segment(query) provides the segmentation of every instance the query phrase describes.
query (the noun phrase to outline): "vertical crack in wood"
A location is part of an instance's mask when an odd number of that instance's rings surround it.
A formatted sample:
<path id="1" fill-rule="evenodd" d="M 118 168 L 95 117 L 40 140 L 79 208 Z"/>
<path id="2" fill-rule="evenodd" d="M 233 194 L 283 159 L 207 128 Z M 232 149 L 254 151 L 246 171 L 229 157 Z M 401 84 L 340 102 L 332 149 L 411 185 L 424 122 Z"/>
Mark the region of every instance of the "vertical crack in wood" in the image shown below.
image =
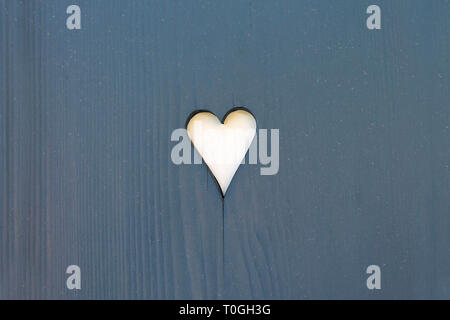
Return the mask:
<path id="1" fill-rule="evenodd" d="M 221 252 L 218 252 L 218 265 L 217 263 L 218 269 L 218 298 L 221 299 L 224 297 L 224 291 L 225 269 L 225 236 L 224 227 L 225 223 L 224 208 L 224 197 L 222 197 L 222 225 L 221 229 L 222 233 L 222 248 Z"/>

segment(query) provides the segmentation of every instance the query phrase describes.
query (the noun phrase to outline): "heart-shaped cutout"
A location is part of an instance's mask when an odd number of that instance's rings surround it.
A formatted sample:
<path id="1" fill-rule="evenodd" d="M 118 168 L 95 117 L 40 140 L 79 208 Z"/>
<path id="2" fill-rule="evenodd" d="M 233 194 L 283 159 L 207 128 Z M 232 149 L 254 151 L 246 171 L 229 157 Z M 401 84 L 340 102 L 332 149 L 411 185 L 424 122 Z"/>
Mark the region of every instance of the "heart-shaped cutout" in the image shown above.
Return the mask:
<path id="1" fill-rule="evenodd" d="M 243 108 L 235 108 L 226 115 L 222 123 L 214 114 L 208 111 L 204 111 L 198 112 L 191 116 L 186 126 L 188 135 L 194 146 L 202 158 L 217 181 L 224 196 L 238 168 L 251 144 L 256 132 L 256 121 L 252 114 Z"/>

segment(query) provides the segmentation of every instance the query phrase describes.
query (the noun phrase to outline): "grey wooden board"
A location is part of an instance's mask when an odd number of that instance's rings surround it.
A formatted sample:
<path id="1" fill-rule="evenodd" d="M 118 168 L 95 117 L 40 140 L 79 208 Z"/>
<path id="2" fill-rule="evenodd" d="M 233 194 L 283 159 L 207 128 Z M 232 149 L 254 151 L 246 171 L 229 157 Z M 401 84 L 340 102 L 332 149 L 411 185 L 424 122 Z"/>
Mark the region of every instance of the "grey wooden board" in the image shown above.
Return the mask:
<path id="1" fill-rule="evenodd" d="M 0 0 L 0 298 L 48 298 L 67 299 L 90 298 L 269 298 L 278 299 L 329 298 L 450 298 L 449 108 L 450 96 L 450 4 L 447 0 L 307 1 L 122 1 L 110 0 L 82 1 L 62 0 L 34 1 Z M 204 165 L 174 165 L 170 160 L 172 130 L 183 127 L 188 114 L 198 108 L 208 108 L 220 117 L 234 106 L 246 105 L 256 116 L 259 128 L 280 128 L 280 170 L 276 176 L 260 176 L 259 165 L 241 165 L 225 199 L 225 244 L 224 270 L 221 264 L 222 200 Z M 382 8 L 382 31 L 369 31 L 365 25 L 367 5 L 376 3 Z M 65 25 L 67 6 L 74 3 L 82 8 L 82 30 L 69 32 Z M 65 269 L 73 263 L 82 267 L 82 290 L 67 290 Z M 366 266 L 377 263 L 382 269 L 382 290 L 366 289 Z"/>

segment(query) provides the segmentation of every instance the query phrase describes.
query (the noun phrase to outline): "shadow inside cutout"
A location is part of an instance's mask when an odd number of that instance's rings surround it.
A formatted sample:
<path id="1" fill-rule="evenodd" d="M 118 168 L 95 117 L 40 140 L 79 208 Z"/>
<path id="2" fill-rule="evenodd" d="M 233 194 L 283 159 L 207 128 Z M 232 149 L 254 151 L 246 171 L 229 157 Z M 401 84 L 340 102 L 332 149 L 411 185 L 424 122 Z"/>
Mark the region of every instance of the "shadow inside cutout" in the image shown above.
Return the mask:
<path id="1" fill-rule="evenodd" d="M 233 107 L 233 108 L 226 112 L 222 119 L 220 120 L 222 123 L 223 124 L 225 120 L 228 116 L 231 113 L 235 111 L 242 110 L 247 112 L 251 114 L 255 120 L 256 124 L 256 118 L 254 114 L 248 109 L 245 107 Z M 216 114 L 209 110 L 205 109 L 199 109 L 190 113 L 185 123 L 185 129 L 187 129 L 187 127 L 190 121 L 196 114 L 206 112 L 206 113 L 210 113 L 214 115 L 218 118 L 220 119 Z"/>

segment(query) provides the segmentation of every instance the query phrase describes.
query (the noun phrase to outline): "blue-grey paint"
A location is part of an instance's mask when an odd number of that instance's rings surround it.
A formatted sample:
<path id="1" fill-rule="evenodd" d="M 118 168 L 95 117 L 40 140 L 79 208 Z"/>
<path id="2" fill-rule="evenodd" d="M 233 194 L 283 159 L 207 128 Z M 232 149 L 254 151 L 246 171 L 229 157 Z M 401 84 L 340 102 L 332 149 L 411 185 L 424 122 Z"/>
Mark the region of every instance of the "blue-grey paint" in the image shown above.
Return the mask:
<path id="1" fill-rule="evenodd" d="M 261 0 L 199 1 L 57 0 L 38 1 L 0 0 L 0 298 L 70 298 L 217 298 L 220 290 L 225 298 L 309 299 L 314 298 L 450 298 L 449 106 L 450 98 L 450 5 L 448 0 L 344 1 L 319 0 L 265 1 Z M 234 106 L 245 105 L 254 113 L 260 128 L 280 128 L 280 170 L 277 176 L 259 176 L 259 166 L 245 165 L 238 170 L 225 199 L 225 258 L 221 267 L 222 202 L 214 182 L 204 165 L 176 166 L 170 160 L 172 129 L 183 127 L 189 113 L 203 107 L 221 116 Z M 375 2 L 382 8 L 382 30 L 371 31 L 366 28 L 366 7 Z M 382 268 L 382 290 L 367 290 L 365 268 L 374 263 Z M 72 264 L 81 266 L 83 289 L 70 291 L 66 287 L 66 267 Z M 69 31 L 66 27 L 66 7 L 78 3 L 82 14 L 82 30 Z M 220 283 L 220 272 L 224 271 L 224 283 Z"/>

